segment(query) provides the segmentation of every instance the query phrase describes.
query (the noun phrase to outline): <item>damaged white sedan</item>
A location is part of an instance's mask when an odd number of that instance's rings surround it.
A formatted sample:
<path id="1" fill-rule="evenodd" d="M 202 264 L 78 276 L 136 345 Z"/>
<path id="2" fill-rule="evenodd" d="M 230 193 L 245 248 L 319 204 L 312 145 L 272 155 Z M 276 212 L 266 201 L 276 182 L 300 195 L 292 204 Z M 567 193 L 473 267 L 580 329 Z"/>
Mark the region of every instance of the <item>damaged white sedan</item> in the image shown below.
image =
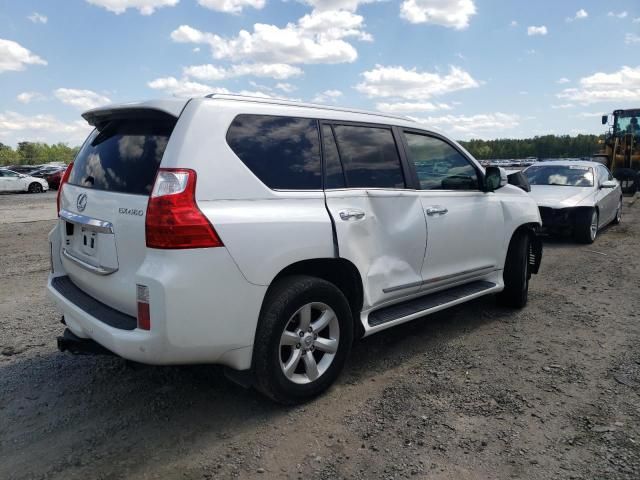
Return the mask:
<path id="1" fill-rule="evenodd" d="M 612 222 L 617 223 L 621 222 L 622 204 L 622 191 L 618 182 L 604 165 L 588 161 L 551 161 L 534 165 L 523 171 L 531 187 L 530 195 L 535 199 L 539 207 L 544 229 L 551 233 L 572 232 L 576 240 L 582 243 L 593 243 L 601 229 Z"/>

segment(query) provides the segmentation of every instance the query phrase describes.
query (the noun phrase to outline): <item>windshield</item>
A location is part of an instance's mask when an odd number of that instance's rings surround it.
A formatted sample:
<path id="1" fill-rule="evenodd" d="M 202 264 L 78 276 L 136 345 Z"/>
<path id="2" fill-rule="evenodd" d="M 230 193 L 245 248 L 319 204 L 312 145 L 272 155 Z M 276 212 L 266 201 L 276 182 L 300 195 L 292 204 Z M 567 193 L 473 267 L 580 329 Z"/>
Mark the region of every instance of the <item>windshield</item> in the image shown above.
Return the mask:
<path id="1" fill-rule="evenodd" d="M 640 122 L 640 111 L 631 111 L 624 114 L 620 114 L 616 115 L 615 119 L 614 128 L 614 132 L 624 134 L 629 133 L 636 134 L 640 133 L 639 120 Z"/>
<path id="2" fill-rule="evenodd" d="M 585 166 L 551 165 L 542 165 L 540 166 L 532 166 L 523 171 L 529 181 L 530 185 L 552 185 L 561 186 L 592 187 L 594 184 L 594 178 L 593 169 Z"/>

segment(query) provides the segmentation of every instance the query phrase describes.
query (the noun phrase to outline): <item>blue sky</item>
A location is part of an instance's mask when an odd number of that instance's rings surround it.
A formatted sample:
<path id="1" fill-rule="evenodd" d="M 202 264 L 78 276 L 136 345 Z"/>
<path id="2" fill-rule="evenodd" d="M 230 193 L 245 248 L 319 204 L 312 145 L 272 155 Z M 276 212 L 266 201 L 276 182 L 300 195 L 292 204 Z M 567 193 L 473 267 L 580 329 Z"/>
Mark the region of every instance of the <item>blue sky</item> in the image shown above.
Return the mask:
<path id="1" fill-rule="evenodd" d="M 13 145 L 21 140 L 80 143 L 89 130 L 80 117 L 82 111 L 99 105 L 170 96 L 201 96 L 208 92 L 237 92 L 351 106 L 403 114 L 440 129 L 458 139 L 534 136 L 544 134 L 602 133 L 599 115 L 617 108 L 640 107 L 640 2 L 636 0 L 387 0 L 0 0 L 0 142 Z"/>

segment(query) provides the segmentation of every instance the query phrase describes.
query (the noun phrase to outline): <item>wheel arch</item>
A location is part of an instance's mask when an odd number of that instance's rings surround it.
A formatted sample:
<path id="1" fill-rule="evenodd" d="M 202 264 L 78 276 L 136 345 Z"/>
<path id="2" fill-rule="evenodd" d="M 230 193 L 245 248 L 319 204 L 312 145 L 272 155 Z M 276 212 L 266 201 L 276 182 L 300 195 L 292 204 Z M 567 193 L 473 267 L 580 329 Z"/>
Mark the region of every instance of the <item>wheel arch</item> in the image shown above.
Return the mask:
<path id="1" fill-rule="evenodd" d="M 363 304 L 363 285 L 361 276 L 356 266 L 351 262 L 343 258 L 317 258 L 315 259 L 308 259 L 296 262 L 282 269 L 273 279 L 268 288 L 263 301 L 264 305 L 271 291 L 278 281 L 286 277 L 296 275 L 307 275 L 323 279 L 335 285 L 345 296 L 349 304 L 354 322 L 356 336 L 360 337 L 364 332 L 361 324 L 359 320 Z"/>
<path id="2" fill-rule="evenodd" d="M 542 240 L 538 234 L 540 228 L 540 224 L 533 222 L 529 222 L 520 225 L 514 230 L 508 244 L 507 253 L 513 241 L 516 236 L 522 233 L 524 233 L 530 237 L 530 245 L 529 262 L 532 274 L 537 274 L 541 263 L 543 248 Z M 506 260 L 506 252 L 505 254 L 505 262 Z"/>

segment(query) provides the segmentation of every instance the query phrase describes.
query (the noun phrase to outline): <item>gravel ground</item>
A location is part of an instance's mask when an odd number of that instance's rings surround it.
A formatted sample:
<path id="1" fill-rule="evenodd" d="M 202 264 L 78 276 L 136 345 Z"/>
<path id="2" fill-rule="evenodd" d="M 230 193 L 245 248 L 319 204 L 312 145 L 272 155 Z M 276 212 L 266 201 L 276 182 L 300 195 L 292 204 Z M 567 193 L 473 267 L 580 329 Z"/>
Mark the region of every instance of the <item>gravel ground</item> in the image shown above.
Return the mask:
<path id="1" fill-rule="evenodd" d="M 283 408 L 228 382 L 216 366 L 148 367 L 109 357 L 73 356 L 56 352 L 55 337 L 63 331 L 59 314 L 44 293 L 49 258 L 46 236 L 53 224 L 55 195 L 0 195 L 0 478 L 163 479 L 206 478 L 394 479 L 407 478 L 452 479 L 512 478 L 533 479 L 639 479 L 640 471 L 640 203 L 626 208 L 622 225 L 606 229 L 593 246 L 578 246 L 567 240 L 547 240 L 541 273 L 532 279 L 529 306 L 520 312 L 497 307 L 489 297 L 397 328 L 358 342 L 339 382 L 326 395 L 301 407 Z"/>

